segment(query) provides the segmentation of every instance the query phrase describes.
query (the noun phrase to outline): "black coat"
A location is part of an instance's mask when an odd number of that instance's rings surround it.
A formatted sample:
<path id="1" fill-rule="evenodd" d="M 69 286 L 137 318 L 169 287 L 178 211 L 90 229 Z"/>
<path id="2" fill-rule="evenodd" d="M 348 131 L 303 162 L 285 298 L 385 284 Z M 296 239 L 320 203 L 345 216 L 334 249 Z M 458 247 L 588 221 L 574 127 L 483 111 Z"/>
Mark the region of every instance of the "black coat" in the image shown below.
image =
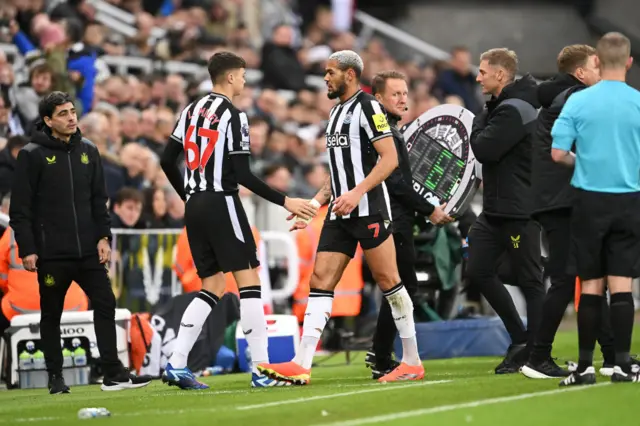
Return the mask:
<path id="1" fill-rule="evenodd" d="M 110 219 L 106 204 L 107 199 L 101 159 L 97 149 L 89 140 L 82 138 L 79 131 L 66 143 L 53 137 L 47 128 L 33 133 L 31 142 L 19 152 L 12 190 L 10 209 L 10 226 L 14 229 L 21 259 L 30 254 L 37 254 L 40 259 L 76 259 L 97 254 L 97 244 L 102 237 L 111 238 Z"/>
<path id="2" fill-rule="evenodd" d="M 536 125 L 537 109 L 540 105 L 537 99 L 537 84 L 530 74 L 505 87 L 499 96 L 488 101 L 484 110 L 474 118 L 470 143 L 476 158 L 482 165 L 483 183 L 483 211 L 486 215 L 513 218 L 529 218 L 531 214 L 531 154 L 532 140 Z"/>
<path id="3" fill-rule="evenodd" d="M 573 173 L 573 169 L 552 161 L 551 154 L 552 139 L 551 132 L 553 126 L 569 96 L 577 91 L 587 87 L 573 76 L 568 74 L 558 74 L 550 80 L 540 84 L 538 88 L 538 99 L 542 106 L 538 119 L 537 128 L 533 142 L 532 165 L 533 209 L 534 214 L 559 209 L 571 207 L 571 188 L 570 183 Z"/>

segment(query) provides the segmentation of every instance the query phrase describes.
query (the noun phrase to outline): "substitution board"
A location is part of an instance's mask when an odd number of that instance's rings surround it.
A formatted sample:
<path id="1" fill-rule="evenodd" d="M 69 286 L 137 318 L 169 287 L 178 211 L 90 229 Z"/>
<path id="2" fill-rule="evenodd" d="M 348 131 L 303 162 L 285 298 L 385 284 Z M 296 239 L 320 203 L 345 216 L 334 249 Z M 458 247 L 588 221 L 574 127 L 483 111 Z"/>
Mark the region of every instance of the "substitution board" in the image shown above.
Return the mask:
<path id="1" fill-rule="evenodd" d="M 402 130 L 409 154 L 414 190 L 433 205 L 447 204 L 445 212 L 455 218 L 459 217 L 468 207 L 480 183 L 479 168 L 470 146 L 470 137 L 474 115 L 469 110 L 456 105 L 444 104 L 428 110 Z"/>

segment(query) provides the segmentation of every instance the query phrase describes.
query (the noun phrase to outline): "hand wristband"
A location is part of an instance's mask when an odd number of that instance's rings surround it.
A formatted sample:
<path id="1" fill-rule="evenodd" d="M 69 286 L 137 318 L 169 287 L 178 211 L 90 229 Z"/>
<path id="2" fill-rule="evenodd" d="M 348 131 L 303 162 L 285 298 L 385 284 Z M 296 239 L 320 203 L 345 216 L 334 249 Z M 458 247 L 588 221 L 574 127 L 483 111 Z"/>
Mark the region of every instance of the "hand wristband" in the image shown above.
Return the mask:
<path id="1" fill-rule="evenodd" d="M 314 198 L 310 200 L 309 204 L 319 209 L 321 206 L 319 202 Z M 309 224 L 312 219 L 312 218 L 307 219 L 307 220 L 297 217 L 296 219 L 304 222 L 307 224 Z"/>

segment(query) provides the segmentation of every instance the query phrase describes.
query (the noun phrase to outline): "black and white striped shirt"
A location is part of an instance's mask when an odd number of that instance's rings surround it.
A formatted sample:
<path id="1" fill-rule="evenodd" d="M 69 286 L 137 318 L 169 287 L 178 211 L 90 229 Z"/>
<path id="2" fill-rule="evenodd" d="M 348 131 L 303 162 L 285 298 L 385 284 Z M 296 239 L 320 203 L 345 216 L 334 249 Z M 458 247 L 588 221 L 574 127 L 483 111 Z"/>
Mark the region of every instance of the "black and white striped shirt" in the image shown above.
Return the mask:
<path id="1" fill-rule="evenodd" d="M 226 96 L 214 92 L 189 105 L 183 110 L 171 136 L 175 140 L 184 146 L 186 164 L 184 178 L 184 184 L 187 197 L 195 193 L 207 191 L 230 193 L 238 191 L 238 184 L 229 155 L 249 155 L 250 151 L 248 119 L 245 113 L 239 111 Z"/>
<path id="2" fill-rule="evenodd" d="M 334 200 L 341 195 L 353 189 L 366 178 L 378 161 L 379 156 L 373 145 L 377 140 L 392 136 L 391 130 L 382 107 L 372 95 L 359 91 L 354 96 L 332 108 L 326 131 L 326 140 L 330 161 L 332 192 L 332 199 L 329 209 L 331 213 Z M 386 219 L 391 219 L 387 189 L 384 182 L 361 197 L 359 205 L 349 214 L 341 218 L 363 217 L 380 214 Z M 334 220 L 339 218 L 332 212 L 328 220 Z"/>

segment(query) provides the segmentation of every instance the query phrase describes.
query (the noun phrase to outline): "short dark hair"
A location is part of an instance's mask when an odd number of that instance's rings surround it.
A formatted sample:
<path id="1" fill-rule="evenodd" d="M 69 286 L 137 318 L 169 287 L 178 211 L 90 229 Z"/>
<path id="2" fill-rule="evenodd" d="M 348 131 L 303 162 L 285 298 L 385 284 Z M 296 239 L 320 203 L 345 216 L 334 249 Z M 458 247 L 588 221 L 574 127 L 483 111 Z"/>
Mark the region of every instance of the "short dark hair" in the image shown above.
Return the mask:
<path id="1" fill-rule="evenodd" d="M 19 135 L 15 135 L 17 136 L 12 136 L 8 138 L 6 146 L 9 151 L 13 151 L 12 150 L 17 148 L 21 148 L 27 145 L 29 141 L 28 140 L 25 136 Z"/>
<path id="2" fill-rule="evenodd" d="M 559 54 L 557 60 L 558 71 L 560 72 L 569 74 L 574 72 L 581 67 L 585 67 L 590 56 L 596 55 L 596 49 L 590 46 L 583 44 L 577 44 L 564 47 Z"/>
<path id="3" fill-rule="evenodd" d="M 390 70 L 381 72 L 375 75 L 372 82 L 372 92 L 375 96 L 375 94 L 384 92 L 386 85 L 386 81 L 389 79 L 399 79 L 407 81 L 407 77 L 402 73 L 398 71 L 394 70 Z"/>
<path id="4" fill-rule="evenodd" d="M 73 103 L 73 99 L 68 93 L 59 91 L 54 91 L 47 95 L 40 101 L 38 110 L 40 118 L 43 122 L 45 117 L 52 117 L 56 107 L 70 102 Z"/>
<path id="5" fill-rule="evenodd" d="M 127 201 L 133 201 L 137 203 L 144 204 L 144 196 L 142 192 L 134 188 L 130 187 L 124 187 L 118 191 L 115 196 L 113 202 L 114 205 L 120 205 Z"/>
<path id="6" fill-rule="evenodd" d="M 213 83 L 216 83 L 219 79 L 221 77 L 231 70 L 246 68 L 246 62 L 242 57 L 230 52 L 218 52 L 211 57 L 208 63 L 208 72 Z"/>

